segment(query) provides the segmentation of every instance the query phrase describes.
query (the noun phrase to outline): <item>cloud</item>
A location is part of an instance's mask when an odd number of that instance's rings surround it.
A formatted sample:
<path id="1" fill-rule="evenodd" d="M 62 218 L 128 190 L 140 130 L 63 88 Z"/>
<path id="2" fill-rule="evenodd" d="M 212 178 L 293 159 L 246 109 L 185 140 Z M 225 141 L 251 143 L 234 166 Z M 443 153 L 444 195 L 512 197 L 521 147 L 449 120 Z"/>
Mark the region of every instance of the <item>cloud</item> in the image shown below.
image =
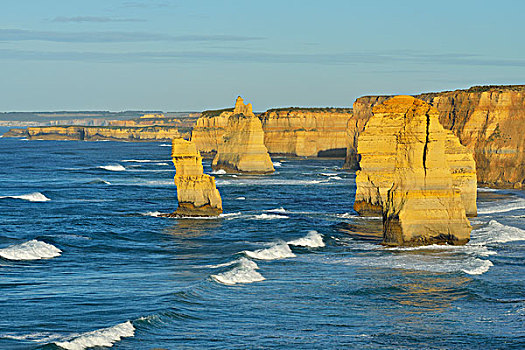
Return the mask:
<path id="1" fill-rule="evenodd" d="M 123 7 L 132 8 L 157 8 L 168 7 L 168 3 L 162 2 L 158 2 L 148 1 L 144 2 L 138 1 L 124 1 L 122 5 Z"/>
<path id="2" fill-rule="evenodd" d="M 228 42 L 243 41 L 262 40 L 262 37 L 256 37 L 236 35 L 172 35 L 160 33 L 107 31 L 101 32 L 70 32 L 42 31 L 15 29 L 0 29 L 0 41 L 27 41 L 31 40 L 38 41 L 88 43 L 103 43 L 126 42 L 149 42 L 158 41 L 181 42 Z"/>
<path id="3" fill-rule="evenodd" d="M 408 64 L 415 70 L 422 68 L 413 66 L 418 64 L 432 67 L 445 65 L 460 66 L 478 66 L 513 67 L 525 68 L 525 59 L 514 59 L 492 58 L 468 54 L 436 54 L 438 55 L 416 53 L 384 52 L 338 53 L 305 54 L 301 53 L 276 53 L 249 51 L 175 51 L 151 52 L 146 51 L 136 52 L 117 52 L 41 51 L 0 49 L 0 57 L 4 59 L 52 61 L 82 61 L 112 63 L 122 63 L 143 62 L 168 63 L 177 62 L 188 63 L 205 62 L 276 64 L 306 64 L 329 65 L 364 65 L 372 67 L 389 67 L 393 70 L 399 69 L 399 64 Z"/>
<path id="4" fill-rule="evenodd" d="M 60 16 L 62 17 L 56 17 L 51 20 L 52 22 L 67 23 L 80 23 L 84 22 L 91 23 L 97 23 L 118 22 L 144 22 L 144 19 L 130 18 L 117 18 L 101 16 L 84 16 L 66 17 Z"/>

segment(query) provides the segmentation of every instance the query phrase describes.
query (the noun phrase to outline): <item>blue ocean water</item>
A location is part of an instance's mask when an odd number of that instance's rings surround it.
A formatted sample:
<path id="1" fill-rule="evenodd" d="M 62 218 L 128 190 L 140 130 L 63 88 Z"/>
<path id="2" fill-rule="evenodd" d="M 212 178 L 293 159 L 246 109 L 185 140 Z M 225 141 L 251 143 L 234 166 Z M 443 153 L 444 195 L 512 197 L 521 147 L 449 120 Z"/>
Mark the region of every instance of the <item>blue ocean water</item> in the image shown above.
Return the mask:
<path id="1" fill-rule="evenodd" d="M 337 223 L 344 222 L 360 226 L 381 225 L 378 219 L 359 218 L 352 209 L 356 174 L 340 170 L 342 159 L 276 159 L 276 174 L 263 176 L 215 175 L 226 213 L 216 219 L 169 219 L 155 216 L 176 209 L 176 197 L 169 145 L 153 143 L 85 142 L 67 141 L 30 141 L 0 138 L 0 349 L 79 349 L 108 346 L 118 349 L 231 349 L 308 348 L 405 349 L 524 348 L 525 342 L 525 195 L 524 191 L 479 189 L 479 216 L 473 219 L 472 241 L 465 247 L 436 246 L 407 249 L 388 249 L 371 242 L 357 240 L 337 230 Z M 205 171 L 210 173 L 209 160 L 205 161 Z"/>

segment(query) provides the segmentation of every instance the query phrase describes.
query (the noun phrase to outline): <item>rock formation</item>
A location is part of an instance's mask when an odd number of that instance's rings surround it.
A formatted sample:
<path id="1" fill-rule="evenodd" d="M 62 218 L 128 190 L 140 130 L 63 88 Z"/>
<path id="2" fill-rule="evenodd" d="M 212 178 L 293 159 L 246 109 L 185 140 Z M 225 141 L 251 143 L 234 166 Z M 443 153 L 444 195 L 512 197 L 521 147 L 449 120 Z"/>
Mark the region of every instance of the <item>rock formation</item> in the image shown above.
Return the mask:
<path id="1" fill-rule="evenodd" d="M 177 189 L 178 207 L 176 211 L 168 216 L 216 216 L 222 213 L 222 202 L 219 192 L 216 188 L 214 177 L 203 174 L 202 158 L 196 147 L 192 142 L 181 139 L 174 139 L 172 143 L 172 158 L 176 169 L 175 182 Z"/>
<path id="2" fill-rule="evenodd" d="M 191 129 L 171 126 L 131 127 L 101 126 L 102 127 L 88 126 L 46 126 L 42 127 L 29 127 L 22 132 L 6 133 L 5 137 L 25 137 L 30 140 L 38 139 L 51 140 L 71 140 L 94 141 L 102 140 L 121 141 L 170 141 L 174 138 L 189 138 Z"/>
<path id="3" fill-rule="evenodd" d="M 335 108 L 285 108 L 281 109 L 271 109 L 260 115 L 264 132 L 264 142 L 270 154 L 275 154 L 310 157 L 325 156 L 344 156 L 347 144 L 346 137 L 347 122 L 352 115 L 351 109 Z"/>
<path id="4" fill-rule="evenodd" d="M 374 107 L 372 116 L 358 139 L 358 153 L 361 157 L 360 164 L 361 170 L 357 172 L 356 181 L 357 187 L 356 198 L 366 198 L 383 210 L 383 243 L 389 245 L 421 245 L 437 243 L 464 244 L 469 240 L 471 228 L 466 216 L 460 189 L 454 187 L 452 174 L 448 159 L 461 163 L 460 156 L 456 155 L 450 157 L 446 155 L 446 149 L 451 142 L 454 147 L 461 147 L 441 125 L 438 120 L 438 112 L 427 103 L 409 96 L 398 96 Z"/>
<path id="5" fill-rule="evenodd" d="M 197 148 L 201 153 L 212 154 L 217 152 L 218 146 L 222 141 L 225 130 L 230 116 L 233 115 L 233 108 L 227 108 L 229 109 L 204 111 L 197 121 L 195 126 L 192 131 L 191 141 L 195 143 Z"/>
<path id="6" fill-rule="evenodd" d="M 414 96 L 431 104 L 438 110 L 440 123 L 446 128 L 452 131 L 474 156 L 476 162 L 478 183 L 493 187 L 508 187 L 521 188 L 525 186 L 525 115 L 525 85 L 515 86 L 496 86 L 474 87 L 467 90 L 460 90 L 437 93 L 430 93 Z M 383 102 L 392 96 L 365 96 L 357 99 L 354 104 L 354 114 L 349 123 L 348 134 L 353 135 L 359 134 L 370 117 L 374 106 Z M 357 164 L 356 154 L 357 144 L 356 139 L 349 136 L 349 142 L 345 167 L 350 168 Z"/>
<path id="7" fill-rule="evenodd" d="M 218 151 L 212 163 L 212 169 L 217 170 L 222 169 L 228 172 L 254 173 L 261 174 L 274 172 L 274 168 L 266 147 L 264 145 L 264 135 L 260 119 L 253 114 L 251 104 L 244 105 L 242 98 L 238 96 L 233 113 L 229 118 L 223 136 L 222 141 L 218 146 Z"/>

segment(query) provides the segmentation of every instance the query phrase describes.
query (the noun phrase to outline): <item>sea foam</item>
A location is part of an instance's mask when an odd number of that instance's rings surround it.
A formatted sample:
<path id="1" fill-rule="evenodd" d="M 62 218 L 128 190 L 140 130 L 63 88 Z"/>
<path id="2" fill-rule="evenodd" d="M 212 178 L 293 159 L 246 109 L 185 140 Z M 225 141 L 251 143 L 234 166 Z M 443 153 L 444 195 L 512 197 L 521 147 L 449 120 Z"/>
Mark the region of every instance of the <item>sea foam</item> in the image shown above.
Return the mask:
<path id="1" fill-rule="evenodd" d="M 479 229 L 475 230 L 471 233 L 471 242 L 469 243 L 475 244 L 506 243 L 508 242 L 525 240 L 525 230 L 515 227 L 502 224 L 495 220 L 490 220 L 486 226 Z"/>
<path id="2" fill-rule="evenodd" d="M 253 218 L 253 219 L 258 220 L 265 220 L 282 219 L 286 219 L 290 218 L 288 216 L 271 214 L 267 214 L 263 213 L 264 214 L 255 215 Z"/>
<path id="3" fill-rule="evenodd" d="M 72 339 L 67 341 L 55 342 L 55 344 L 65 349 L 72 350 L 81 350 L 92 347 L 111 347 L 118 341 L 125 337 L 134 337 L 135 329 L 132 322 L 128 321 L 114 326 L 80 334 Z"/>
<path id="4" fill-rule="evenodd" d="M 214 275 L 211 275 L 211 278 L 220 283 L 228 285 L 234 285 L 240 283 L 251 283 L 266 280 L 257 270 L 259 268 L 257 264 L 251 260 L 244 257 L 241 257 L 239 260 L 235 261 L 236 266 L 232 269 L 228 271 Z"/>
<path id="5" fill-rule="evenodd" d="M 0 196 L 0 199 L 5 198 L 19 199 L 26 200 L 32 202 L 43 202 L 50 201 L 50 199 L 46 197 L 46 196 L 39 192 L 35 192 L 33 193 L 26 194 L 15 196 Z"/>
<path id="6" fill-rule="evenodd" d="M 58 248 L 50 244 L 41 241 L 35 240 L 30 240 L 30 241 L 0 249 L 0 257 L 10 260 L 30 260 L 47 259 L 55 257 L 60 256 L 62 251 Z"/>
<path id="7" fill-rule="evenodd" d="M 525 209 L 525 199 L 521 198 L 517 198 L 509 202 L 502 203 L 499 201 L 491 203 L 489 206 L 483 206 L 478 208 L 478 214 L 488 214 L 508 212 L 514 210 Z"/>

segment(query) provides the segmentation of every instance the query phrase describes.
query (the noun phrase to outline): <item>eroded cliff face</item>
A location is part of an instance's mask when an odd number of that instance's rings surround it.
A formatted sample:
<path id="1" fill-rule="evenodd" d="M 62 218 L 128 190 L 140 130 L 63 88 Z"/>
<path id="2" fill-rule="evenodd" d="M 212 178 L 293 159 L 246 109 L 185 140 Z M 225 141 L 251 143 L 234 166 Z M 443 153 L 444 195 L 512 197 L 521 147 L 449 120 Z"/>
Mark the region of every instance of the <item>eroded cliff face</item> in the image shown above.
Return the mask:
<path id="1" fill-rule="evenodd" d="M 233 109 L 229 109 L 210 111 L 204 111 L 198 119 L 194 128 L 193 129 L 191 138 L 200 152 L 207 153 L 212 153 L 217 152 L 219 144 L 221 143 L 228 122 L 228 118 L 233 114 Z"/>
<path id="2" fill-rule="evenodd" d="M 17 137 L 24 136 L 31 140 L 35 139 L 52 140 L 74 140 L 93 141 L 102 140 L 125 141 L 170 141 L 174 138 L 189 138 L 190 134 L 190 130 L 185 128 L 161 126 L 145 127 L 96 127 L 74 126 L 47 126 L 43 127 L 28 127 L 23 134 L 17 133 Z"/>
<path id="3" fill-rule="evenodd" d="M 270 154 L 278 154 L 309 157 L 326 156 L 345 156 L 347 142 L 346 135 L 347 123 L 352 114 L 350 109 L 338 109 L 334 108 L 318 109 L 280 109 L 270 110 L 260 115 L 264 132 L 264 142 Z"/>
<path id="4" fill-rule="evenodd" d="M 432 105 L 438 110 L 440 123 L 446 128 L 451 130 L 459 139 L 462 144 L 467 147 L 474 156 L 476 162 L 478 182 L 486 186 L 523 188 L 525 184 L 525 120 L 525 86 L 498 86 L 474 87 L 467 90 L 459 90 L 447 92 L 422 94 L 414 97 L 424 100 Z M 357 99 L 354 104 L 354 115 L 350 121 L 348 130 L 349 140 L 345 168 L 355 167 L 357 161 L 355 135 L 359 135 L 370 116 L 374 106 L 387 100 L 390 96 L 365 96 Z"/>
<path id="5" fill-rule="evenodd" d="M 264 144 L 264 134 L 260 119 L 253 114 L 251 104 L 244 105 L 242 98 L 238 97 L 235 108 L 232 115 L 228 117 L 228 121 L 221 141 L 218 146 L 218 150 L 211 167 L 215 170 L 224 170 L 231 173 L 237 172 L 262 174 L 274 172 L 274 168 L 267 149 Z"/>
<path id="6" fill-rule="evenodd" d="M 375 115 L 369 119 L 364 130 L 359 134 L 357 152 L 360 159 L 359 163 L 361 170 L 356 172 L 356 192 L 354 208 L 360 215 L 369 216 L 381 216 L 388 197 L 388 192 L 393 185 L 397 166 L 398 149 L 401 137 L 406 137 L 407 133 L 401 134 L 399 130 L 406 128 L 407 124 L 406 110 L 410 111 L 410 102 L 415 101 L 412 114 L 417 113 L 434 117 L 437 111 L 426 104 L 420 106 L 421 101 L 408 96 L 398 96 L 374 107 Z M 463 206 L 468 216 L 477 216 L 477 188 L 475 164 L 472 155 L 449 130 L 444 130 L 443 153 L 444 153 L 443 166 L 447 166 L 452 180 L 452 185 L 459 190 Z M 430 112 L 426 111 L 426 107 Z"/>
<path id="7" fill-rule="evenodd" d="M 453 185 L 454 180 L 446 153 L 447 144 L 451 142 L 451 134 L 442 127 L 438 120 L 438 112 L 427 103 L 409 96 L 398 96 L 374 107 L 372 116 L 358 139 L 358 150 L 361 170 L 357 172 L 356 181 L 358 187 L 356 196 L 365 194 L 375 198 L 382 209 L 383 219 L 383 244 L 395 245 L 458 244 L 465 244 L 469 240 L 471 227 L 467 219 L 460 190 Z M 454 162 L 459 161 L 453 156 Z"/>
<path id="8" fill-rule="evenodd" d="M 216 216 L 222 213 L 222 201 L 219 192 L 216 188 L 215 181 L 213 177 L 203 173 L 202 158 L 194 143 L 181 139 L 174 139 L 172 143 L 172 157 L 176 170 L 176 174 L 174 180 L 177 188 L 178 208 L 174 213 L 168 216 Z"/>

